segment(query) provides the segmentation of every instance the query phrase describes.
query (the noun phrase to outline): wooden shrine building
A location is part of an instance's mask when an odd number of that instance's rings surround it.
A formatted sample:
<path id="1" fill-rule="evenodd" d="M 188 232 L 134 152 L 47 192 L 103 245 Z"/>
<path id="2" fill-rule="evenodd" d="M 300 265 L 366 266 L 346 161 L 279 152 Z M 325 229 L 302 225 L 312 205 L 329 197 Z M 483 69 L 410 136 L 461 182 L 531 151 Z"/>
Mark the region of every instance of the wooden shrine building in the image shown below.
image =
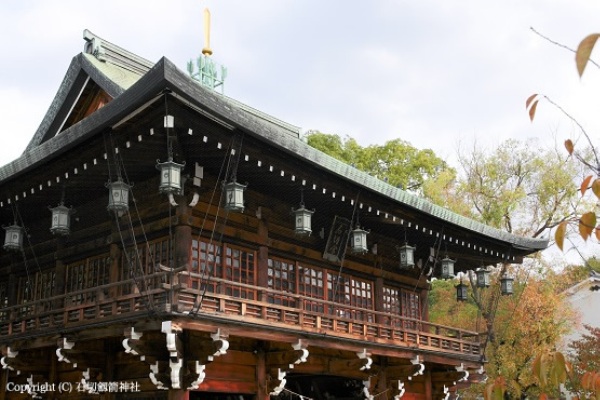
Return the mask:
<path id="1" fill-rule="evenodd" d="M 444 399 L 462 386 L 484 379 L 482 345 L 476 332 L 428 323 L 427 297 L 430 278 L 442 276 L 442 261 L 447 254 L 456 272 L 502 263 L 521 263 L 524 257 L 546 247 L 547 241 L 514 236 L 465 218 L 397 188 L 311 148 L 300 138 L 299 129 L 208 88 L 164 58 L 153 64 L 85 30 L 85 50 L 74 57 L 50 107 L 22 156 L 0 168 L 0 220 L 6 235 L 0 254 L 0 399 L 266 399 L 272 396 L 281 399 Z"/>

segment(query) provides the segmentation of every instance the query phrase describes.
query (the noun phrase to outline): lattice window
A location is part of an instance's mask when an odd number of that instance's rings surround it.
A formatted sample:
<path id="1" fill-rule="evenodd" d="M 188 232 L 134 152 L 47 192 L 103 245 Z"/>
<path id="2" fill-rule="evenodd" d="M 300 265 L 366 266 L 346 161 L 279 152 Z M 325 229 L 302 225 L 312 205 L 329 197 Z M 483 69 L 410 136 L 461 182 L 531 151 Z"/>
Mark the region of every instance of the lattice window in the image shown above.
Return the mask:
<path id="1" fill-rule="evenodd" d="M 340 304 L 346 305 L 350 305 L 350 280 L 344 275 L 339 275 L 331 273 L 327 273 L 327 300 Z"/>
<path id="2" fill-rule="evenodd" d="M 421 306 L 419 293 L 410 290 L 386 286 L 383 290 L 383 310 L 393 315 L 402 316 L 419 320 L 421 319 Z M 404 321 L 403 326 L 410 329 L 417 329 L 417 323 Z M 396 320 L 396 325 L 400 324 L 400 320 Z"/>
<path id="3" fill-rule="evenodd" d="M 367 281 L 356 278 L 346 274 L 339 274 L 327 273 L 328 279 L 327 283 L 328 291 L 328 300 L 343 305 L 351 307 L 336 307 L 335 314 L 343 317 L 361 320 L 373 320 L 373 314 L 359 309 L 373 309 L 373 303 L 372 283 Z"/>
<path id="4" fill-rule="evenodd" d="M 150 275 L 161 271 L 161 265 L 165 268 L 171 267 L 171 253 L 168 238 L 163 238 L 156 241 L 142 244 L 135 248 L 130 249 L 122 255 L 120 274 L 120 281 L 126 281 L 134 279 L 133 284 L 138 286 L 138 291 L 143 291 L 157 287 L 162 283 L 159 277 L 153 278 L 149 278 Z M 125 285 L 121 287 L 121 294 L 130 294 L 132 285 Z"/>
<path id="5" fill-rule="evenodd" d="M 373 310 L 373 294 L 372 283 L 367 281 L 354 278 L 350 278 L 350 303 L 353 307 L 352 315 L 354 319 L 373 321 L 374 319 L 374 314 L 362 310 L 357 310 L 358 307 L 360 309 Z"/>
<path id="6" fill-rule="evenodd" d="M 110 256 L 103 256 L 86 259 L 79 262 L 67 265 L 66 282 L 66 292 L 70 293 L 92 288 L 110 283 Z M 97 290 L 83 293 L 76 293 L 68 297 L 71 304 L 81 304 L 95 301 L 97 297 Z"/>
<path id="7" fill-rule="evenodd" d="M 39 271 L 36 275 L 35 293 L 34 298 L 37 299 L 42 299 L 51 297 L 54 295 L 55 277 L 55 272 L 56 271 L 52 270 L 41 273 Z"/>
<path id="8" fill-rule="evenodd" d="M 294 297 L 286 295 L 285 293 L 297 293 L 296 283 L 295 262 L 279 259 L 269 258 L 268 263 L 268 288 L 283 292 L 280 294 L 268 293 L 268 300 L 270 303 L 293 307 L 297 306 Z"/>
<path id="9" fill-rule="evenodd" d="M 324 279 L 324 271 L 320 269 L 308 266 L 304 266 L 298 265 L 298 293 L 303 296 L 316 299 L 322 301 L 316 301 L 304 300 L 304 309 L 308 311 L 324 312 L 323 300 L 325 300 Z"/>
<path id="10" fill-rule="evenodd" d="M 397 288 L 389 287 L 385 286 L 383 289 L 383 311 L 395 315 L 401 315 L 400 294 L 400 290 Z"/>
<path id="11" fill-rule="evenodd" d="M 192 257 L 191 261 L 192 271 L 200 274 L 201 278 L 191 278 L 191 288 L 209 292 L 216 292 L 218 284 L 212 278 L 214 277 L 223 278 L 223 271 L 221 259 L 221 245 L 211 243 L 204 241 L 192 240 Z"/>
<path id="12" fill-rule="evenodd" d="M 421 313 L 420 298 L 419 294 L 415 292 L 403 289 L 400 291 L 401 299 L 401 305 L 402 315 L 408 317 L 416 319 L 421 319 Z"/>
<path id="13" fill-rule="evenodd" d="M 224 267 L 224 279 L 232 282 L 251 285 L 256 285 L 256 265 L 255 261 L 256 259 L 255 252 L 229 245 L 225 246 Z M 256 290 L 252 288 L 246 288 L 242 286 L 232 285 L 227 285 L 225 289 L 225 294 L 236 297 L 248 299 L 257 299 Z"/>

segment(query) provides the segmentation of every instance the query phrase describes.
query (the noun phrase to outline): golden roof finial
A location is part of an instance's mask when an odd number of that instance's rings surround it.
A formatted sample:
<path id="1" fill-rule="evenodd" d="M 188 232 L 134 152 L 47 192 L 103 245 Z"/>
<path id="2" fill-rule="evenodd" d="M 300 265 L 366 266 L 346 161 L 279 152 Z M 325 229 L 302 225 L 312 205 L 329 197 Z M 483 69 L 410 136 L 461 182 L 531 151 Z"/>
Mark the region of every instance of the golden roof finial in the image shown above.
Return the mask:
<path id="1" fill-rule="evenodd" d="M 209 56 L 212 55 L 212 51 L 210 48 L 210 12 L 208 8 L 205 8 L 203 13 L 204 17 L 204 32 L 205 46 L 202 50 L 202 54 Z"/>

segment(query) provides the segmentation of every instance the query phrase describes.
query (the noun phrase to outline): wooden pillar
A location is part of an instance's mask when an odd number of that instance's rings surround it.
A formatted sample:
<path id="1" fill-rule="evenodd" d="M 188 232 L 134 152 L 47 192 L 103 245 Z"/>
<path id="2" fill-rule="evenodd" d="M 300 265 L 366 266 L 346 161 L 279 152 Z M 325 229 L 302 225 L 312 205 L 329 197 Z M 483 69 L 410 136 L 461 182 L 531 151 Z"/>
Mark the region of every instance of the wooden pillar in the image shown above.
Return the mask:
<path id="1" fill-rule="evenodd" d="M 180 389 L 181 390 L 170 389 L 168 392 L 168 400 L 189 400 L 189 391 Z"/>
<path id="2" fill-rule="evenodd" d="M 172 245 L 173 253 L 172 258 L 174 263 L 173 268 L 177 269 L 181 267 L 185 267 L 186 271 L 191 271 L 191 265 L 190 260 L 191 256 L 192 234 L 190 207 L 182 200 L 177 209 L 177 222 L 174 229 L 173 241 Z M 169 297 L 170 309 L 174 311 L 178 310 L 179 299 L 178 295 L 179 285 L 183 283 L 187 284 L 189 282 L 181 282 L 178 276 L 171 275 L 169 280 L 171 285 L 171 292 Z"/>
<path id="3" fill-rule="evenodd" d="M 104 339 L 104 346 L 106 354 L 106 362 L 104 368 L 102 381 L 111 382 L 115 381 L 115 365 L 116 353 L 120 350 L 111 339 Z M 101 395 L 101 400 L 114 400 L 116 396 L 114 392 L 108 392 Z"/>
<path id="4" fill-rule="evenodd" d="M 258 346 L 256 353 L 256 385 L 257 391 L 256 395 L 255 400 L 269 400 L 270 397 L 267 386 L 266 353 L 264 350 L 263 346 Z"/>
<path id="5" fill-rule="evenodd" d="M 54 356 L 56 354 L 52 351 L 48 351 L 48 355 L 50 358 L 50 369 L 48 372 L 48 383 L 58 386 L 60 382 L 58 374 L 58 358 Z M 60 394 L 56 392 L 49 392 L 49 399 L 55 399 L 59 398 Z"/>
<path id="6" fill-rule="evenodd" d="M 110 283 L 114 283 L 119 281 L 119 270 L 121 255 L 121 250 L 117 244 L 113 242 L 109 247 L 109 256 L 111 263 L 109 271 L 109 277 Z M 112 286 L 109 290 L 109 296 L 112 298 L 116 298 L 119 294 L 119 286 Z"/>
<path id="7" fill-rule="evenodd" d="M 18 300 L 17 292 L 18 280 L 17 276 L 13 273 L 11 272 L 8 277 L 7 298 L 8 296 L 8 306 L 12 306 L 17 304 L 17 298 Z"/>
<path id="8" fill-rule="evenodd" d="M 189 272 L 190 268 L 190 255 L 192 240 L 192 229 L 190 224 L 191 218 L 189 206 L 182 201 L 177 210 L 177 224 L 175 227 L 173 248 L 174 254 L 173 253 L 175 263 L 174 267 L 177 268 L 186 265 Z"/>
<path id="9" fill-rule="evenodd" d="M 0 400 L 6 400 L 7 396 L 6 391 L 8 380 L 9 370 L 7 369 L 0 368 Z"/>
<path id="10" fill-rule="evenodd" d="M 54 295 L 60 295 L 65 294 L 66 284 L 66 267 L 63 261 L 64 241 L 64 237 L 58 237 L 56 240 L 57 246 L 55 256 L 55 280 Z M 57 307 L 61 307 L 63 305 L 58 303 Z"/>
<path id="11" fill-rule="evenodd" d="M 384 311 L 384 282 L 382 277 L 378 277 L 375 279 L 374 292 L 375 297 L 374 302 L 375 311 L 382 312 Z M 380 324 L 385 324 L 387 318 L 383 315 L 377 314 L 376 322 Z"/>
<path id="12" fill-rule="evenodd" d="M 269 257 L 268 246 L 268 241 L 269 237 L 268 232 L 268 222 L 269 210 L 263 207 L 259 207 L 256 214 L 258 219 L 258 226 L 259 246 L 257 258 L 257 285 L 260 287 L 268 287 L 268 261 Z M 263 301 L 267 301 L 267 294 L 263 292 L 258 295 L 258 300 Z"/>
<path id="13" fill-rule="evenodd" d="M 8 277 L 8 286 L 7 290 L 8 306 L 13 306 L 17 304 L 18 295 L 17 291 L 18 285 L 18 278 L 14 273 L 10 273 Z M 16 317 L 14 307 L 9 316 L 9 319 L 14 321 Z"/>
<path id="14" fill-rule="evenodd" d="M 427 289 L 423 289 L 420 293 L 421 311 L 421 320 L 425 321 L 429 321 L 429 310 L 428 303 L 429 305 L 428 298 L 428 291 Z"/>
<path id="15" fill-rule="evenodd" d="M 425 393 L 424 394 L 424 398 L 428 399 L 432 399 L 432 394 L 433 390 L 432 385 L 433 387 L 431 372 L 430 368 L 425 368 L 424 377 L 424 389 Z"/>

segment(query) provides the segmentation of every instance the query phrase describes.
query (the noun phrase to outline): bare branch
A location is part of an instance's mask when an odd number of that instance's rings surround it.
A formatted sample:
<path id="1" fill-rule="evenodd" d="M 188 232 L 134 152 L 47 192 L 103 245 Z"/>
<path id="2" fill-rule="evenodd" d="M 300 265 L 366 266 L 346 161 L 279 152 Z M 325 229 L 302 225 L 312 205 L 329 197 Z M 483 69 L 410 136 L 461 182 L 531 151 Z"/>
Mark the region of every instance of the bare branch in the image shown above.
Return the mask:
<path id="1" fill-rule="evenodd" d="M 577 125 L 582 133 L 585 137 L 593 153 L 597 166 L 600 166 L 600 161 L 598 155 L 589 135 L 588 135 L 586 131 L 577 119 L 576 119 L 565 110 L 559 105 L 552 100 L 546 95 L 540 95 L 545 99 L 552 105 L 562 112 L 564 115 Z M 591 167 L 595 170 L 598 168 Z"/>
<path id="2" fill-rule="evenodd" d="M 533 32 L 545 40 L 559 47 L 563 48 L 576 54 L 576 50 L 572 49 L 565 45 L 552 40 L 549 38 L 543 35 L 532 27 L 530 27 L 531 31 Z M 588 62 L 592 63 L 595 66 L 600 69 L 600 65 L 590 58 Z"/>

